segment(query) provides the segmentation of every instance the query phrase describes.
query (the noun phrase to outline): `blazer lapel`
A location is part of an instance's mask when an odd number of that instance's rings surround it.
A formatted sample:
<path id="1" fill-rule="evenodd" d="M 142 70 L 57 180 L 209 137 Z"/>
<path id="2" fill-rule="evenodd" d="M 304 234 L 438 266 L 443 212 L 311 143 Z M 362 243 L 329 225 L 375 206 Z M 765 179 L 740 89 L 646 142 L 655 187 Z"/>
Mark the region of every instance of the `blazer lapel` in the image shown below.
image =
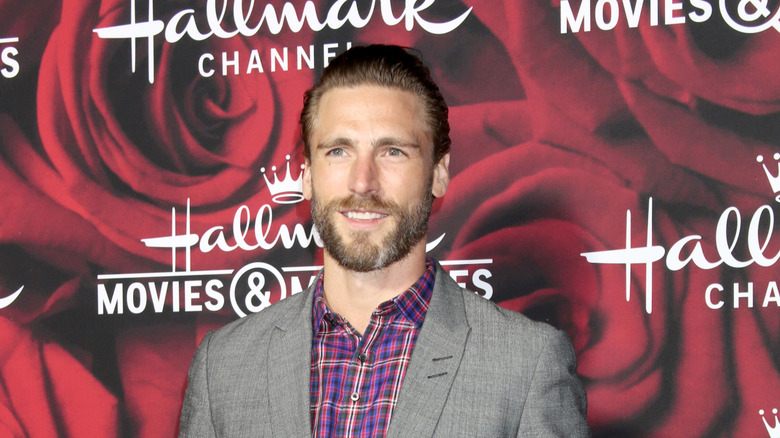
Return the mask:
<path id="1" fill-rule="evenodd" d="M 301 305 L 291 310 L 286 318 L 280 318 L 269 342 L 268 361 L 269 366 L 267 383 L 273 435 L 280 437 L 311 437 L 310 396 L 310 376 L 312 329 L 311 313 L 313 296 L 313 287 L 301 293 L 307 294 Z"/>
<path id="2" fill-rule="evenodd" d="M 388 437 L 433 436 L 435 428 L 441 415 L 462 358 L 470 329 L 467 323 L 464 304 L 460 288 L 438 264 L 434 289 L 425 319 L 404 378 L 397 405 L 393 412 L 387 435 Z"/>

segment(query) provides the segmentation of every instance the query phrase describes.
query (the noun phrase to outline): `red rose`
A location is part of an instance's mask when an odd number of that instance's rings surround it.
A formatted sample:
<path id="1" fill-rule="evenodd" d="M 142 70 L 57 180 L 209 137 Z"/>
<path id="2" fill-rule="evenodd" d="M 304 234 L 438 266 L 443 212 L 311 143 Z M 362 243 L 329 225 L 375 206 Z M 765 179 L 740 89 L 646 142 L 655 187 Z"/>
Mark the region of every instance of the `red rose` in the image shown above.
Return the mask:
<path id="1" fill-rule="evenodd" d="M 0 434 L 7 436 L 118 436 L 120 426 L 117 400 L 92 375 L 85 365 L 60 346 L 54 343 L 38 339 L 29 331 L 4 318 L 0 318 L 0 404 Z"/>
<path id="2" fill-rule="evenodd" d="M 162 34 L 155 38 L 155 84 L 147 82 L 145 44 L 138 43 L 137 73 L 130 74 L 130 40 L 101 39 L 92 29 L 102 29 L 129 23 L 131 2 L 116 0 L 102 2 L 74 2 L 65 4 L 63 16 L 44 55 L 38 92 L 39 124 L 45 159 L 51 170 L 22 172 L 29 183 L 95 227 L 107 242 L 135 255 L 169 266 L 171 262 L 170 250 L 146 248 L 141 238 L 171 235 L 171 207 L 177 208 L 177 229 L 183 234 L 186 201 L 192 199 L 191 231 L 199 233 L 220 224 L 231 234 L 233 215 L 240 205 L 247 205 L 254 214 L 260 205 L 272 203 L 260 168 L 275 166 L 282 168 L 297 142 L 297 118 L 301 103 L 281 96 L 300 96 L 311 81 L 311 72 L 291 70 L 283 74 L 215 75 L 205 80 L 198 74 L 197 53 L 232 53 L 237 50 L 247 63 L 252 49 L 275 48 L 278 42 L 258 36 L 250 39 L 233 38 L 224 40 L 214 37 L 199 44 L 186 38 L 175 44 L 164 43 Z M 227 253 L 215 251 L 203 260 L 193 253 L 193 265 L 200 268 L 235 266 L 255 255 L 242 251 Z M 156 5 L 155 18 L 166 21 L 183 6 L 179 3 Z M 121 260 L 90 259 L 110 271 L 127 270 L 127 263 Z M 277 212 L 274 223 L 299 222 L 299 211 L 288 208 L 283 216 Z M 292 173 L 297 175 L 300 160 L 292 158 Z M 94 245 L 95 241 L 83 242 L 84 246 Z"/>
<path id="3" fill-rule="evenodd" d="M 750 215 L 761 205 L 774 205 L 771 190 L 756 157 L 770 158 L 776 149 L 777 103 L 780 90 L 776 61 L 766 56 L 779 43 L 773 30 L 747 37 L 723 25 L 717 6 L 707 23 L 651 27 L 646 7 L 638 28 L 632 29 L 622 20 L 614 30 L 560 33 L 560 2 L 532 3 L 503 2 L 473 11 L 504 44 L 524 88 L 523 111 L 508 113 L 475 130 L 488 141 L 479 146 L 494 151 L 496 144 L 519 144 L 517 152 L 494 154 L 456 177 L 439 213 L 449 223 L 433 229 L 458 235 L 449 257 L 495 257 L 507 277 L 491 279 L 506 288 L 526 284 L 517 297 L 503 303 L 550 320 L 571 333 L 590 397 L 589 417 L 596 433 L 632 436 L 698 436 L 722 429 L 751 435 L 763 433 L 758 408 L 778 392 L 775 317 L 771 306 L 728 310 L 732 286 L 765 288 L 776 276 L 776 267 L 703 269 L 691 263 L 679 271 L 670 271 L 661 260 L 653 265 L 654 312 L 647 316 L 642 309 L 645 283 L 642 267 L 632 267 L 632 302 L 625 303 L 625 266 L 589 265 L 574 253 L 625 248 L 625 210 L 632 212 L 632 246 L 645 245 L 647 197 L 654 198 L 654 241 L 667 249 L 682 237 L 698 235 L 708 260 L 720 260 L 714 247 L 717 220 L 728 207 L 736 207 L 743 217 L 743 245 Z M 708 286 L 723 283 L 727 309 L 708 309 L 705 296 Z M 510 137 L 489 134 L 510 132 L 513 126 L 528 127 Z M 743 260 L 751 256 L 738 247 L 736 256 Z M 573 1 L 565 5 L 578 12 L 581 3 Z M 776 240 L 765 253 L 776 254 Z M 733 399 L 750 400 L 744 406 L 733 403 Z M 751 345 L 757 354 L 745 354 Z M 476 134 L 464 133 L 464 141 Z M 599 296 L 594 304 L 587 297 Z"/>
<path id="4" fill-rule="evenodd" d="M 36 2 L 36 7 L 29 7 L 29 3 L 22 0 L 0 0 L 0 7 L 0 39 L 11 38 L 18 38 L 17 42 L 8 44 L 8 46 L 0 45 L 0 49 L 12 45 L 18 52 L 13 58 L 20 63 L 20 73 L 36 70 L 42 53 L 46 45 L 51 32 L 57 24 L 59 19 L 62 0 L 47 0 Z"/>
<path id="5" fill-rule="evenodd" d="M 710 183 L 723 183 L 719 189 L 739 198 L 724 204 L 754 208 L 766 201 L 768 186 L 756 183 L 756 155 L 771 156 L 776 147 L 775 118 L 767 116 L 779 110 L 780 80 L 775 73 L 780 61 L 766 57 L 780 43 L 772 30 L 748 37 L 724 26 L 716 6 L 710 19 L 704 23 L 669 26 L 650 26 L 646 9 L 637 29 L 629 28 L 622 14 L 615 29 L 561 34 L 559 4 L 545 5 L 541 3 L 519 5 L 508 2 L 489 8 L 475 8 L 474 12 L 504 43 L 527 93 L 535 139 L 566 145 L 610 164 L 640 192 L 653 191 L 655 196 L 680 201 L 678 175 L 669 178 L 667 165 L 701 174 Z M 582 133 L 593 134 L 605 140 L 600 148 L 579 138 Z M 574 12 L 579 11 L 580 2 L 572 1 L 566 3 Z M 690 199 L 691 203 L 714 207 L 709 201 Z M 744 192 L 761 196 L 750 201 L 743 197 Z M 707 38 L 713 32 L 719 32 L 719 39 Z M 729 54 L 716 55 L 718 50 L 728 50 Z"/>
<path id="6" fill-rule="evenodd" d="M 215 329 L 224 324 L 224 319 L 218 323 L 205 324 L 203 329 L 194 329 L 190 326 L 174 322 L 161 320 L 157 322 L 124 329 L 116 335 L 118 368 L 124 390 L 124 403 L 133 428 L 133 437 L 172 437 L 177 435 L 178 420 L 190 361 L 197 345 L 207 329 Z"/>
<path id="7" fill-rule="evenodd" d="M 176 208 L 177 234 L 187 231 L 185 220 L 186 199 L 191 199 L 190 231 L 202 235 L 208 229 L 221 226 L 230 244 L 235 211 L 244 204 L 254 217 L 261 205 L 273 205 L 272 238 L 282 224 L 289 226 L 307 221 L 308 205 L 280 206 L 273 203 L 260 168 L 269 167 L 267 177 L 273 180 L 272 166 L 280 167 L 280 178 L 290 154 L 293 177 L 300 171 L 297 119 L 301 104 L 300 96 L 312 81 L 313 73 L 304 69 L 272 74 L 264 57 L 266 73 L 221 76 L 221 71 L 207 80 L 198 76 L 197 61 L 199 53 L 214 53 L 216 70 L 222 53 L 237 50 L 246 63 L 253 48 L 268 56 L 268 48 L 307 43 L 308 35 L 286 36 L 278 41 L 258 35 L 252 38 L 212 39 L 200 43 L 184 40 L 176 44 L 164 43 L 162 35 L 155 38 L 155 84 L 147 82 L 145 45 L 137 41 L 139 73 L 130 74 L 130 40 L 101 39 L 91 30 L 130 23 L 130 1 L 65 2 L 63 14 L 43 56 L 38 89 L 25 91 L 38 98 L 38 133 L 25 133 L 12 118 L 0 114 L 0 194 L 5 195 L 0 220 L 0 255 L 15 262 L 0 269 L 0 294 L 3 298 L 24 285 L 23 293 L 3 315 L 56 330 L 63 321 L 78 321 L 77 326 L 93 325 L 88 337 L 70 326 L 56 337 L 63 343 L 73 342 L 94 354 L 98 371 L 92 380 L 122 386 L 122 404 L 131 432 L 153 436 L 159 431 L 176 429 L 188 362 L 202 333 L 179 337 L 196 330 L 197 321 L 175 319 L 177 323 L 154 335 L 157 344 L 147 345 L 133 335 L 147 320 L 114 325 L 94 317 L 95 275 L 101 273 L 158 272 L 171 269 L 171 250 L 147 248 L 141 239 L 171 235 L 171 208 Z M 272 250 L 192 252 L 191 269 L 237 269 L 249 261 L 271 257 L 275 266 L 311 265 L 309 249 L 287 251 L 281 243 Z M 156 5 L 155 17 L 165 21 L 186 5 L 166 3 Z M 84 404 L 98 411 L 118 409 L 115 397 Z M 174 351 L 173 344 L 181 345 L 172 361 L 149 372 L 149 363 Z M 227 302 L 210 328 L 237 317 Z M 79 427 L 81 420 L 63 416 L 64 428 Z M 116 365 L 110 353 L 115 347 L 123 363 Z M 186 258 L 180 253 L 176 269 L 183 270 Z M 112 431 L 81 435 L 110 436 Z"/>

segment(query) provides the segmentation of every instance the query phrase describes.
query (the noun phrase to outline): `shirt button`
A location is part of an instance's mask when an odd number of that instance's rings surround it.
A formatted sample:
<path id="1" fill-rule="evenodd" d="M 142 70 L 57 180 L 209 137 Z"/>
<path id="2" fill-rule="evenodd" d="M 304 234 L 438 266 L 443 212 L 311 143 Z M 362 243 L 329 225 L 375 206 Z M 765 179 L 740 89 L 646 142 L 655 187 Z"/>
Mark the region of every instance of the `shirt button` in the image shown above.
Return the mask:
<path id="1" fill-rule="evenodd" d="M 359 394 L 356 392 L 355 392 L 351 394 L 350 398 L 353 402 L 357 402 L 359 399 Z"/>
<path id="2" fill-rule="evenodd" d="M 359 361 L 362 362 L 366 362 L 368 359 L 368 355 L 364 353 L 360 353 L 358 356 Z"/>

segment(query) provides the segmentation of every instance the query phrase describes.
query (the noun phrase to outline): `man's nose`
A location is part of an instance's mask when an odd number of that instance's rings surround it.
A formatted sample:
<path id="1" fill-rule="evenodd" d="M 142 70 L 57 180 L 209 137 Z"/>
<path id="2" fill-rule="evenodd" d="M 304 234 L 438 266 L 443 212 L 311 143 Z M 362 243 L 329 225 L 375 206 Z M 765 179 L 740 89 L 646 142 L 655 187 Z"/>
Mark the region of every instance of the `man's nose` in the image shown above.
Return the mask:
<path id="1" fill-rule="evenodd" d="M 379 189 L 377 164 L 374 160 L 373 156 L 359 156 L 353 163 L 350 170 L 349 181 L 349 190 L 354 193 L 362 196 L 376 193 Z"/>

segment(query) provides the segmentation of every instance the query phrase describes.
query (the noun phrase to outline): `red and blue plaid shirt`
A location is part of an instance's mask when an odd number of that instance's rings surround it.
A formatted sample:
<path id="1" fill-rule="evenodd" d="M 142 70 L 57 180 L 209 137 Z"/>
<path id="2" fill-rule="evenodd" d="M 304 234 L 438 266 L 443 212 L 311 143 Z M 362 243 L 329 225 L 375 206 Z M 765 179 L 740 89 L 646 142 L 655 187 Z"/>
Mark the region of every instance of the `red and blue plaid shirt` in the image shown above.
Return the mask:
<path id="1" fill-rule="evenodd" d="M 328 309 L 322 294 L 322 275 L 318 280 L 314 294 L 310 394 L 311 400 L 312 436 L 317 437 L 384 437 L 396 404 L 406 370 L 429 304 L 435 278 L 435 268 L 432 260 L 428 258 L 425 272 L 415 284 L 398 296 L 379 305 L 372 315 L 365 333 L 361 335 L 344 318 Z"/>

